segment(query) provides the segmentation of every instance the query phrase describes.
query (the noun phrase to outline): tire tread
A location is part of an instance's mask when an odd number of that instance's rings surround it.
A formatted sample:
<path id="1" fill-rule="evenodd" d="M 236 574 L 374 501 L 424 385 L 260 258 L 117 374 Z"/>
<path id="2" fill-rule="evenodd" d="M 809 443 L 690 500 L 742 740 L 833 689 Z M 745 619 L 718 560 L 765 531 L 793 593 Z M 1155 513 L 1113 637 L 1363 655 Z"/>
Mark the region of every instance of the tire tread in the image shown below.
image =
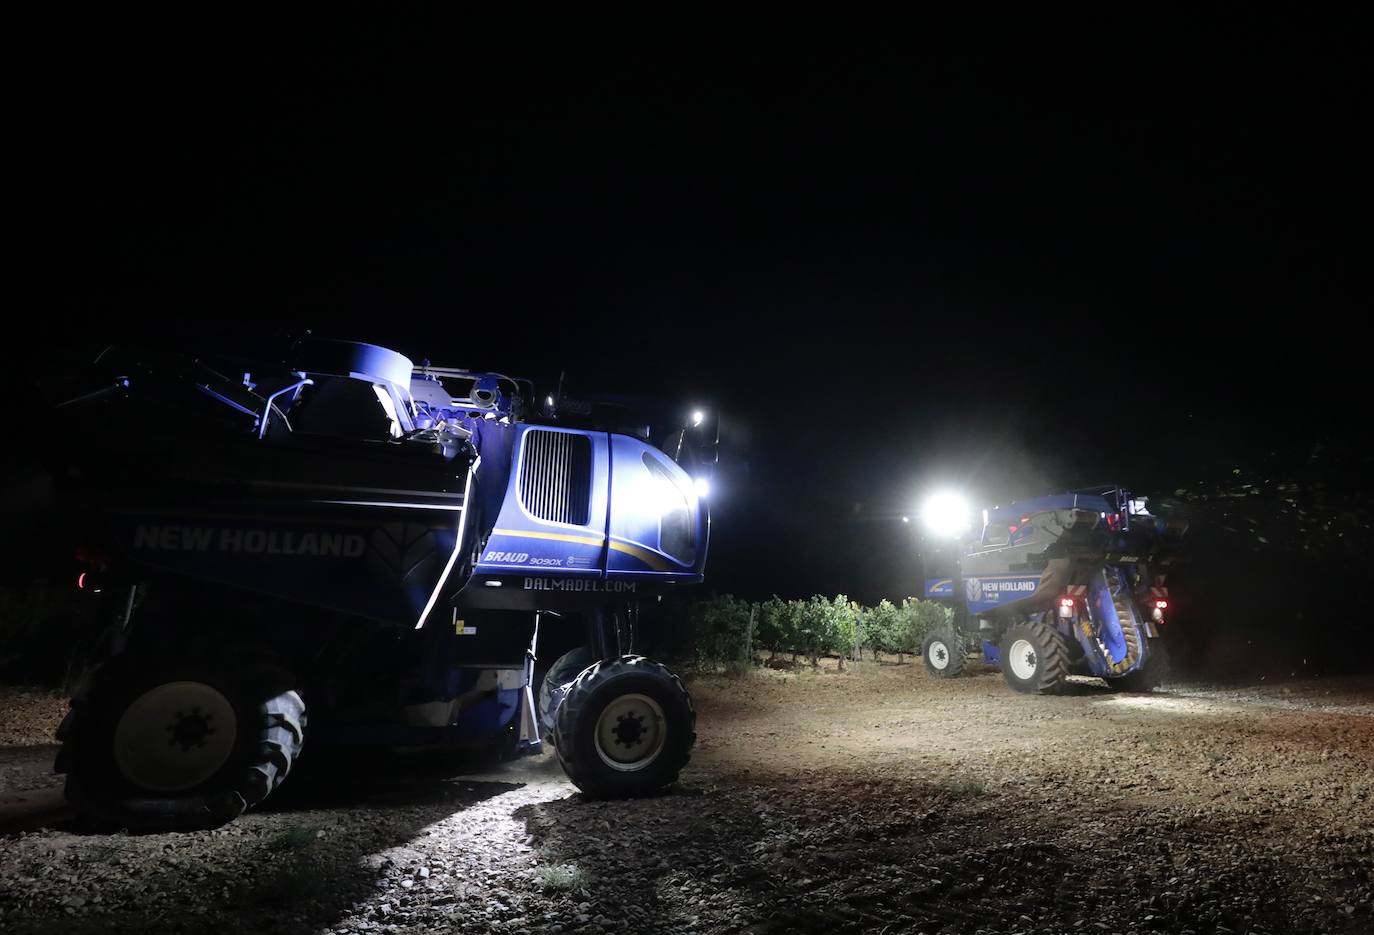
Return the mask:
<path id="1" fill-rule="evenodd" d="M 1054 694 L 1061 692 L 1066 684 L 1070 668 L 1069 654 L 1065 639 L 1059 632 L 1042 621 L 1034 620 L 1016 625 L 1007 631 L 1002 643 L 1002 667 L 1005 679 L 1014 690 L 1027 693 Z M 1022 632 L 1036 647 L 1038 663 L 1035 680 L 1029 684 L 1013 679 L 1006 657 L 1011 646 Z"/>
<path id="2" fill-rule="evenodd" d="M 89 691 L 74 699 L 57 735 L 62 744 L 57 757 L 56 769 L 66 772 L 65 791 L 68 800 L 86 822 L 97 828 L 122 828 L 134 833 L 205 830 L 224 825 L 267 798 L 287 777 L 304 744 L 307 717 L 305 702 L 294 688 L 284 689 L 260 702 L 260 716 L 256 724 L 257 742 L 251 758 L 240 766 L 227 785 L 181 796 L 104 796 L 99 775 L 85 775 L 81 750 L 90 730 L 91 714 L 87 709 L 100 695 L 102 686 L 116 685 L 130 667 L 117 657 L 97 672 Z M 230 666 L 241 664 L 245 669 L 241 677 L 246 683 L 279 686 L 293 683 L 290 675 L 258 654 L 250 657 L 231 651 L 224 654 Z"/>
<path id="3" fill-rule="evenodd" d="M 598 797 L 625 794 L 623 789 L 609 787 L 599 780 L 591 766 L 595 752 L 579 750 L 576 736 L 585 709 L 598 687 L 619 670 L 640 671 L 668 684 L 684 700 L 688 716 L 687 736 L 685 744 L 666 746 L 662 753 L 674 755 L 676 761 L 669 761 L 665 767 L 659 767 L 655 772 L 668 777 L 654 786 L 660 788 L 673 782 L 690 759 L 690 751 L 695 742 L 696 713 L 689 694 L 678 676 L 661 664 L 644 656 L 628 655 L 613 660 L 598 662 L 583 670 L 569 688 L 558 711 L 554 729 L 554 746 L 558 759 L 569 779 L 583 792 Z"/>

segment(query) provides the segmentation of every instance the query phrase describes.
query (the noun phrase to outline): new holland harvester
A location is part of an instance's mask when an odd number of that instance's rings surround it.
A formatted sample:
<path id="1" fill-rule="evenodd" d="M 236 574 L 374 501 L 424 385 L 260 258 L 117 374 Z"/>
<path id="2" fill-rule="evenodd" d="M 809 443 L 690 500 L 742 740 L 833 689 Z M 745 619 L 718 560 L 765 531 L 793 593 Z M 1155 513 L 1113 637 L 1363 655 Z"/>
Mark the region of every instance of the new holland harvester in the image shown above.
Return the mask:
<path id="1" fill-rule="evenodd" d="M 57 516 L 44 524 L 78 553 L 80 586 L 108 603 L 113 624 L 58 733 L 69 801 L 92 822 L 131 829 L 191 829 L 218 826 L 264 800 L 287 776 L 305 744 L 343 743 L 409 748 L 480 748 L 506 757 L 551 743 L 570 780 L 590 796 L 621 796 L 648 793 L 676 780 L 694 743 L 694 710 L 680 681 L 660 664 L 633 653 L 640 604 L 702 581 L 710 520 L 698 486 L 714 462 L 713 420 L 698 415 L 666 427 L 635 423 L 625 405 L 536 394 L 530 382 L 498 374 L 419 366 L 395 351 L 363 343 L 305 338 L 277 365 L 239 363 L 230 376 L 194 357 L 116 347 L 100 355 L 82 391 L 58 405 L 64 435 L 46 460 Z"/>
<path id="2" fill-rule="evenodd" d="M 968 649 L 980 646 L 984 662 L 1000 667 L 1009 686 L 1026 693 L 1055 693 L 1071 674 L 1098 676 L 1118 690 L 1147 691 L 1157 686 L 1168 671 L 1162 630 L 1168 611 L 1167 571 L 1188 525 L 1179 517 L 1151 515 L 1146 502 L 1117 487 L 1103 487 L 1022 501 L 986 511 L 978 538 L 961 542 L 950 574 L 925 579 L 924 596 L 952 602 L 954 627 L 929 634 L 922 649 L 927 672 L 938 677 L 953 677 L 963 670 Z"/>

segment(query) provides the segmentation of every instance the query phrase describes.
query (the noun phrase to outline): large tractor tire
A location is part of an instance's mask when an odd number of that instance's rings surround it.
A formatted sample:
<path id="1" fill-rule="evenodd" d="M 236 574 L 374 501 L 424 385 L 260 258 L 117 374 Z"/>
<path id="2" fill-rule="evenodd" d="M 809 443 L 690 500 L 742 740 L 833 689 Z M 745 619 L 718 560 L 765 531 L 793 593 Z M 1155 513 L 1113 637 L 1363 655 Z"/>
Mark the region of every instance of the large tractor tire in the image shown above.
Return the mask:
<path id="1" fill-rule="evenodd" d="M 1104 679 L 1108 686 L 1114 690 L 1125 692 L 1150 692 L 1159 687 L 1169 676 L 1169 661 L 1163 640 L 1159 638 L 1146 639 L 1148 654 L 1144 667 L 1122 676 Z"/>
<path id="2" fill-rule="evenodd" d="M 1000 648 L 1000 664 L 1005 679 L 1009 686 L 1018 692 L 1048 694 L 1061 690 L 1067 679 L 1069 668 L 1069 654 L 1063 637 L 1046 623 L 1036 621 L 1019 624 L 1010 628 L 1005 635 Z"/>
<path id="3" fill-rule="evenodd" d="M 929 675 L 939 678 L 951 678 L 959 676 L 963 671 L 966 659 L 960 638 L 952 629 L 943 628 L 928 634 L 923 643 L 922 652 L 925 669 Z"/>
<path id="4" fill-rule="evenodd" d="M 592 652 L 584 647 L 578 647 L 557 658 L 540 679 L 537 703 L 539 719 L 540 734 L 543 739 L 551 741 L 555 728 L 557 712 L 568 690 L 579 674 L 595 662 Z"/>
<path id="5" fill-rule="evenodd" d="M 136 832 L 201 830 L 223 825 L 262 801 L 285 780 L 303 745 L 306 710 L 289 674 L 270 660 L 255 654 L 228 652 L 215 661 L 144 660 L 130 653 L 114 658 L 92 674 L 87 692 L 75 699 L 57 734 L 62 744 L 56 767 L 67 774 L 66 797 L 88 824 L 98 828 L 121 828 Z"/>
<path id="6" fill-rule="evenodd" d="M 557 710 L 554 742 L 557 756 L 570 780 L 586 795 L 602 798 L 625 797 L 652 793 L 675 781 L 688 760 L 695 740 L 695 713 L 689 696 L 679 679 L 662 665 L 644 657 L 631 655 L 595 664 L 580 673 Z"/>

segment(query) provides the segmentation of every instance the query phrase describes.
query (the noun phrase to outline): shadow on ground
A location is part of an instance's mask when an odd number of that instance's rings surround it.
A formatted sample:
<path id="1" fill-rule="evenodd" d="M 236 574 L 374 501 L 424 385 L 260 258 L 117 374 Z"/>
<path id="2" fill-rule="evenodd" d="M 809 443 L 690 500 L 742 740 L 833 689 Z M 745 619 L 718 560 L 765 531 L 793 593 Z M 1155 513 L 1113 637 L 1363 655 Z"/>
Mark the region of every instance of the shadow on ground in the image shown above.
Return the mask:
<path id="1" fill-rule="evenodd" d="M 61 802 L 59 785 L 17 804 L 0 829 L 5 871 L 0 882 L 0 929 L 7 933 L 216 932 L 237 928 L 245 931 L 312 932 L 360 918 L 372 925 L 385 923 L 384 911 L 377 909 L 379 889 L 396 887 L 408 861 L 406 849 L 431 833 L 426 829 L 480 808 L 491 799 L 523 789 L 523 781 L 455 779 L 454 770 L 472 763 L 375 756 L 352 772 L 335 770 L 348 761 L 316 762 L 269 800 L 270 805 L 212 832 L 140 835 L 84 833 L 72 812 Z M 29 888 L 30 882 L 58 873 L 70 884 Z"/>

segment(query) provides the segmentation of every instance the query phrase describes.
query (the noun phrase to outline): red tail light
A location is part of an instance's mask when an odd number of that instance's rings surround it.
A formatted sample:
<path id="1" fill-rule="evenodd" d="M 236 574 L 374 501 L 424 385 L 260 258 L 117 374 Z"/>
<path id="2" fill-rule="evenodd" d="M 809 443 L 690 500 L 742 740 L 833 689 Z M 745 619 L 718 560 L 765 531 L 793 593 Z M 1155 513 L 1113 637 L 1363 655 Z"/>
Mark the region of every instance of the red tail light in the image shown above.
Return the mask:
<path id="1" fill-rule="evenodd" d="M 1167 609 L 1169 603 L 1165 600 L 1156 600 L 1154 603 L 1155 608 L 1161 610 Z"/>

